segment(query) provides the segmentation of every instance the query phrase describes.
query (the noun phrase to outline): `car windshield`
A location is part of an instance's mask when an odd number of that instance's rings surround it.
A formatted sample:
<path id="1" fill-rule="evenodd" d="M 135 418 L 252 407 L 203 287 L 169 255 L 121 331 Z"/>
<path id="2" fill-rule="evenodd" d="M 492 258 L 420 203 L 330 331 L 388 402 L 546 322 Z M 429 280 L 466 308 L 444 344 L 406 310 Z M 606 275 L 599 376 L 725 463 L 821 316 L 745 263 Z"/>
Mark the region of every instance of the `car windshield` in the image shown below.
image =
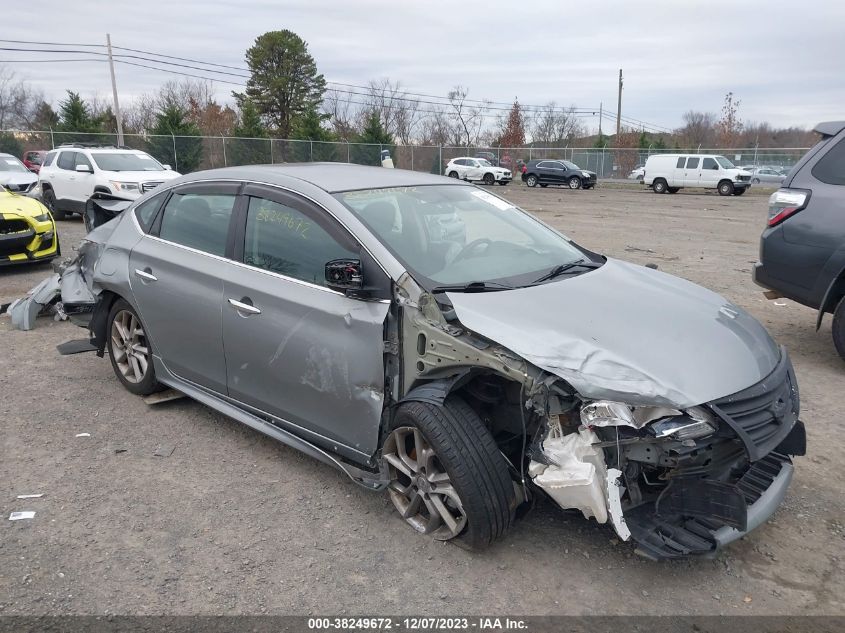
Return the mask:
<path id="1" fill-rule="evenodd" d="M 146 154 L 127 152 L 123 153 L 111 152 L 92 152 L 91 155 L 99 169 L 106 171 L 162 171 L 164 168 L 161 164 L 150 156 Z"/>
<path id="2" fill-rule="evenodd" d="M 715 159 L 722 168 L 729 169 L 735 168 L 734 164 L 726 158 L 718 155 Z"/>
<path id="3" fill-rule="evenodd" d="M 337 198 L 369 227 L 374 234 L 414 276 L 419 282 L 430 289 L 435 286 L 485 283 L 508 287 L 526 286 L 558 266 L 586 259 L 586 254 L 566 238 L 508 202 L 477 187 L 433 185 L 427 186 L 352 191 L 335 194 Z"/>
<path id="4" fill-rule="evenodd" d="M 5 156 L 0 159 L 0 171 L 9 172 L 27 172 L 29 171 L 23 163 L 16 158 L 11 156 Z"/>

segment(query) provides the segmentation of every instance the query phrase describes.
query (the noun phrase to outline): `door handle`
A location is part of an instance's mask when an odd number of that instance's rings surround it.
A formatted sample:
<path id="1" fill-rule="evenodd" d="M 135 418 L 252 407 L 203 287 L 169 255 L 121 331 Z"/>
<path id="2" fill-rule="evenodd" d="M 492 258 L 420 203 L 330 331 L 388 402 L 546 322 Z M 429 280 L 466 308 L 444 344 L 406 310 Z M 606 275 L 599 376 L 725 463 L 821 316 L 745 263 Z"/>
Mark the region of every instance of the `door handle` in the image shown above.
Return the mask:
<path id="1" fill-rule="evenodd" d="M 251 314 L 261 314 L 261 310 L 250 303 L 247 303 L 233 299 L 229 298 L 228 303 L 237 311 L 246 313 Z M 243 299 L 248 300 L 246 297 Z"/>
<path id="2" fill-rule="evenodd" d="M 145 270 L 135 269 L 134 273 L 143 280 L 152 282 L 157 281 L 157 277 L 153 275 L 149 269 Z"/>

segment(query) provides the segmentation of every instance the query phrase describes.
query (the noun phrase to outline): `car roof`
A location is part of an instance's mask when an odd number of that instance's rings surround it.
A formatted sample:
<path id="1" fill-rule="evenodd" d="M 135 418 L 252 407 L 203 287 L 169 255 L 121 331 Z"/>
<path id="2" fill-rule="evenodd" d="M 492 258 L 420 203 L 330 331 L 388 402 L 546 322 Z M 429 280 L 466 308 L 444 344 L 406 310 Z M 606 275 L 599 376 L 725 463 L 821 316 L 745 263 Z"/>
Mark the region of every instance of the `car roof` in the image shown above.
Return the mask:
<path id="1" fill-rule="evenodd" d="M 819 123 L 814 129 L 814 131 L 826 137 L 831 137 L 836 135 L 844 129 L 845 129 L 845 120 L 841 121 L 831 121 Z"/>
<path id="2" fill-rule="evenodd" d="M 432 185 L 470 186 L 456 179 L 432 174 L 407 170 L 339 163 L 324 162 L 326 163 L 293 163 L 273 165 L 255 165 L 223 168 L 192 173 L 182 178 L 182 183 L 213 178 L 229 178 L 237 180 L 260 180 L 269 184 L 285 185 L 288 178 L 294 178 L 311 184 L 329 193 L 355 190 Z"/>

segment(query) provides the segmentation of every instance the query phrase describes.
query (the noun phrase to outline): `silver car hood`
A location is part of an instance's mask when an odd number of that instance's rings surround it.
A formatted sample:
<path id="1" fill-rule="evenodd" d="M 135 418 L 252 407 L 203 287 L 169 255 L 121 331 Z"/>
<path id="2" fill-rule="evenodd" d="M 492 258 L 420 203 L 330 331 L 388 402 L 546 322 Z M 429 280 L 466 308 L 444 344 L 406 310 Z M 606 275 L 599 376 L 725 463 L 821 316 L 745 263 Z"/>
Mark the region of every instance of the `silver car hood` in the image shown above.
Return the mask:
<path id="1" fill-rule="evenodd" d="M 35 183 L 39 177 L 37 175 L 31 172 L 22 172 L 0 171 L 0 185 L 11 184 L 16 185 Z"/>
<path id="2" fill-rule="evenodd" d="M 675 276 L 610 258 L 601 268 L 536 286 L 501 292 L 448 294 L 461 325 L 512 350 L 527 361 L 568 381 L 584 398 L 617 400 L 632 404 L 669 406 L 683 409 L 738 392 L 762 380 L 775 368 L 781 352 L 762 325 L 746 312 L 714 292 Z"/>

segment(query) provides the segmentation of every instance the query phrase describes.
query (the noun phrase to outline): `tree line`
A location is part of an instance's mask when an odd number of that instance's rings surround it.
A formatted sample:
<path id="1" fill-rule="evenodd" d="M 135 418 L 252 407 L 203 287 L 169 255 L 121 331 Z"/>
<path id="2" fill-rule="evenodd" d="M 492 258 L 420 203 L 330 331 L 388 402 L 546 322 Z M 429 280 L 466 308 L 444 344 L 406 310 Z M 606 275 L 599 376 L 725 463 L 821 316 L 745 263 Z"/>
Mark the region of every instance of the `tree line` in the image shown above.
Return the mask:
<path id="1" fill-rule="evenodd" d="M 258 37 L 245 54 L 250 76 L 243 91 L 231 93 L 231 103 L 217 101 L 212 82 L 188 78 L 164 83 L 157 92 L 137 97 L 120 109 L 125 135 L 140 135 L 151 154 L 186 171 L 197 168 L 204 153 L 217 151 L 206 142 L 180 138 L 176 148 L 171 140 L 156 136 L 272 138 L 310 141 L 306 144 L 281 144 L 275 158 L 270 143 L 257 141 L 227 141 L 225 149 L 237 163 L 269 162 L 273 160 L 345 160 L 334 141 L 390 147 L 394 144 L 459 146 L 518 147 L 527 144 L 539 147 L 585 146 L 646 149 L 712 147 L 805 147 L 813 142 L 812 133 L 798 128 L 775 129 L 765 123 L 742 123 L 739 112 L 740 101 L 729 92 L 720 114 L 690 110 L 683 115 L 684 125 L 671 133 L 657 134 L 626 127 L 619 136 L 590 135 L 573 107 L 564 107 L 553 101 L 541 107 L 523 107 L 517 98 L 509 108 L 494 107 L 489 101 L 471 98 L 468 87 L 457 85 L 435 103 L 406 91 L 400 82 L 389 79 L 372 80 L 353 91 L 329 88 L 304 40 L 290 30 L 270 31 Z M 70 89 L 55 108 L 31 85 L 0 66 L 0 129 L 49 130 L 62 133 L 62 141 L 83 140 L 91 133 L 115 134 L 117 121 L 109 101 L 98 96 L 86 100 Z M 349 148 L 353 162 L 379 164 L 378 148 L 356 146 Z M 22 149 L 19 135 L 0 134 L 0 150 L 20 155 Z"/>

